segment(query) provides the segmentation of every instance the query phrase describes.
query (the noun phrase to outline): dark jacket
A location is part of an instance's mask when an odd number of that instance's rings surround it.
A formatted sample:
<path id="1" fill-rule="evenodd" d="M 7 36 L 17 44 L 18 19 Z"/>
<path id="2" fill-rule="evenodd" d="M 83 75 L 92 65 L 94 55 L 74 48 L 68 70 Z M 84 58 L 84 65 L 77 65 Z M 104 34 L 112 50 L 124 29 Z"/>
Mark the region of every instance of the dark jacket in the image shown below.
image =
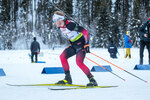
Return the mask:
<path id="1" fill-rule="evenodd" d="M 32 51 L 30 52 L 36 52 L 36 53 L 40 52 L 40 45 L 35 39 L 31 44 L 30 50 Z"/>
<path id="2" fill-rule="evenodd" d="M 140 39 L 146 42 L 150 42 L 150 35 L 149 31 L 150 27 L 150 20 L 148 21 L 141 26 L 138 31 L 140 36 Z M 148 34 L 148 37 L 144 37 L 144 34 Z"/>
<path id="3" fill-rule="evenodd" d="M 116 55 L 117 51 L 117 47 L 112 43 L 110 43 L 108 47 L 108 52 L 111 53 L 115 53 Z"/>
<path id="4" fill-rule="evenodd" d="M 131 48 L 132 47 L 131 42 L 131 40 L 128 35 L 125 34 L 124 40 L 125 44 L 125 48 Z"/>

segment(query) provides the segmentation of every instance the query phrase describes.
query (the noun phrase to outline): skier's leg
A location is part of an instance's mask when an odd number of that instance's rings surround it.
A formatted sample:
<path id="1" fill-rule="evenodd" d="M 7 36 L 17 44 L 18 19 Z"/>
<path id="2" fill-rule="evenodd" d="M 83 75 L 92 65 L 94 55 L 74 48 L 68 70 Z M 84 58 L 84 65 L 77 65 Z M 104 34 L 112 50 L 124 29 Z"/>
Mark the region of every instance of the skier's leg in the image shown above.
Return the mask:
<path id="1" fill-rule="evenodd" d="M 83 63 L 85 56 L 86 52 L 85 54 L 85 51 L 80 50 L 76 55 L 76 62 L 77 64 L 83 72 L 87 75 L 91 74 L 90 73 L 90 71 L 88 67 Z"/>
<path id="2" fill-rule="evenodd" d="M 70 69 L 67 59 L 72 56 L 75 55 L 75 50 L 71 47 L 73 46 L 68 46 L 70 47 L 66 48 L 60 56 L 60 58 L 65 74 L 65 78 L 64 79 L 57 82 L 56 84 L 72 84 L 72 81 L 70 73 L 70 71 L 69 67 Z"/>
<path id="3" fill-rule="evenodd" d="M 69 58 L 76 54 L 75 50 L 71 47 L 73 46 L 70 46 L 64 50 L 60 56 L 60 61 L 61 59 L 62 66 L 64 70 L 65 71 L 69 71 L 70 70 L 68 62 L 68 58 Z"/>
<path id="4" fill-rule="evenodd" d="M 86 54 L 85 51 L 80 50 L 77 54 L 76 57 L 76 62 L 77 64 L 80 68 L 86 75 L 88 78 L 90 82 L 90 83 L 86 85 L 88 86 L 97 86 L 97 83 L 93 77 L 93 76 L 90 71 L 89 69 L 83 62 Z"/>

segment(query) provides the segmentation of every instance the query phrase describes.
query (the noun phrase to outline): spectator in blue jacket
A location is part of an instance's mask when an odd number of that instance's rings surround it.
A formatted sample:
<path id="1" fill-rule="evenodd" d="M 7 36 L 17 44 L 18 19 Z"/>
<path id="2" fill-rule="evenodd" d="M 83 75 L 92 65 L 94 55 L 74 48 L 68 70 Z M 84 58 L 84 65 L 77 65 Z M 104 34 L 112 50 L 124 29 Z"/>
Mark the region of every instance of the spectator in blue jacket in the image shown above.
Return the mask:
<path id="1" fill-rule="evenodd" d="M 113 41 L 111 41 L 108 47 L 108 52 L 110 53 L 110 57 L 113 58 L 117 58 L 117 52 L 118 52 L 117 48 L 114 44 Z"/>
<path id="2" fill-rule="evenodd" d="M 130 31 L 127 31 L 125 35 L 124 40 L 126 51 L 125 58 L 129 57 L 130 60 L 131 58 L 131 52 L 130 48 L 132 47 L 131 42 L 130 35 Z"/>

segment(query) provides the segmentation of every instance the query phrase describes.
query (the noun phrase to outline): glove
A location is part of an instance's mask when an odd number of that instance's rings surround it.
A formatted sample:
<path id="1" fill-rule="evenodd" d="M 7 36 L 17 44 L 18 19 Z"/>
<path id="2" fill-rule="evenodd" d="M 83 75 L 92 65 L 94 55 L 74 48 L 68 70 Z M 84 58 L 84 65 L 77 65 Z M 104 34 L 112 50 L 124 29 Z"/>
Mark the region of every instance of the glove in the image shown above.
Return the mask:
<path id="1" fill-rule="evenodd" d="M 89 44 L 85 44 L 84 47 L 86 53 L 90 53 L 90 51 Z"/>
<path id="2" fill-rule="evenodd" d="M 144 38 L 145 36 L 147 39 L 148 35 L 149 34 L 144 34 Z"/>
<path id="3" fill-rule="evenodd" d="M 39 54 L 40 54 L 40 52 L 36 53 Z"/>
<path id="4" fill-rule="evenodd" d="M 131 42 L 131 39 L 128 41 Z"/>

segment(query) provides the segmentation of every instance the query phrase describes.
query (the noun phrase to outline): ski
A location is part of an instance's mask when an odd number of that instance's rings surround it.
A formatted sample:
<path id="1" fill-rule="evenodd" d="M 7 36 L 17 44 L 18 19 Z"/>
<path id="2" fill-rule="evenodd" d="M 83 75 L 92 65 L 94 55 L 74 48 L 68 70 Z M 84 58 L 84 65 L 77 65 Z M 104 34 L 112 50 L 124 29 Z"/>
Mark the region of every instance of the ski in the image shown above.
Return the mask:
<path id="1" fill-rule="evenodd" d="M 6 85 L 11 86 L 19 86 L 17 87 L 22 86 L 68 86 L 68 87 L 70 86 L 75 87 L 73 86 L 78 87 L 76 86 L 81 87 L 85 87 L 85 85 L 81 85 L 73 84 L 12 84 L 6 83 Z"/>
<path id="2" fill-rule="evenodd" d="M 92 87 L 88 86 L 89 87 L 85 86 L 81 86 L 83 87 L 78 87 L 66 88 L 49 88 L 47 89 L 54 90 L 72 90 L 79 89 L 83 89 L 96 88 L 106 88 L 119 87 L 117 86 L 90 86 Z"/>

